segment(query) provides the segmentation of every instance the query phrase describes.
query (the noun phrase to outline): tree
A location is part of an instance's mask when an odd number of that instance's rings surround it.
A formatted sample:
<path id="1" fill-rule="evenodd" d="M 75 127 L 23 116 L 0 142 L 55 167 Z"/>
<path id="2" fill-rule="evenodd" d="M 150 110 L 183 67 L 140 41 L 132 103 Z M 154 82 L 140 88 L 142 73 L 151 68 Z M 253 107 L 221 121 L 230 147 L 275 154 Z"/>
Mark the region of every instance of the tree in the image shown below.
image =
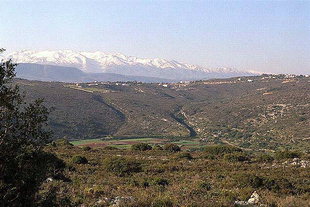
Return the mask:
<path id="1" fill-rule="evenodd" d="M 42 148 L 49 140 L 51 136 L 51 132 L 46 129 L 49 110 L 42 105 L 42 100 L 37 100 L 33 103 L 27 104 L 24 101 L 24 96 L 21 94 L 18 86 L 12 82 L 15 75 L 15 69 L 16 65 L 10 60 L 7 61 L 1 60 L 0 69 L 0 206 L 34 206 L 35 195 L 40 185 L 46 177 L 56 172 L 55 169 L 59 169 L 63 167 L 64 163 L 53 155 L 43 151 Z M 0 49 L 1 54 L 5 49 Z M 49 170 L 53 168 L 53 173 Z"/>

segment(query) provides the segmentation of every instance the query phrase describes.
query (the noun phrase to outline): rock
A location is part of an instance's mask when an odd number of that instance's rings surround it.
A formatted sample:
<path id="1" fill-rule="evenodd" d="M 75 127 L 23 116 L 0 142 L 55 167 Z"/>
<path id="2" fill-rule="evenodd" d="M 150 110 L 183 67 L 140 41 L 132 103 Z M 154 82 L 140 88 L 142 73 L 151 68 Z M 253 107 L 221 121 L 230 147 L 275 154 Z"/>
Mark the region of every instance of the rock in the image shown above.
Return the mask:
<path id="1" fill-rule="evenodd" d="M 96 206 L 106 206 L 108 203 L 109 205 L 110 199 L 106 198 L 102 198 L 104 199 L 100 199 L 96 202 Z"/>
<path id="2" fill-rule="evenodd" d="M 258 205 L 260 200 L 260 197 L 256 191 L 254 191 L 251 196 L 248 200 L 249 201 L 236 201 L 234 202 L 235 206 L 239 206 L 241 207 L 241 206 L 245 207 L 260 206 L 264 206 L 262 205 Z"/>
<path id="3" fill-rule="evenodd" d="M 246 201 L 235 201 L 235 205 L 238 206 L 247 206 L 248 204 L 248 202 Z"/>
<path id="4" fill-rule="evenodd" d="M 258 204 L 260 200 L 260 197 L 256 191 L 254 191 L 251 196 L 247 202 L 250 204 Z"/>
<path id="5" fill-rule="evenodd" d="M 310 162 L 305 160 L 301 160 L 300 163 L 301 167 L 304 168 L 309 167 L 310 166 Z"/>
<path id="6" fill-rule="evenodd" d="M 46 179 L 46 182 L 52 182 L 54 180 L 52 179 L 54 178 L 50 177 Z"/>
<path id="7" fill-rule="evenodd" d="M 299 158 L 293 158 L 293 162 L 298 162 L 299 160 Z"/>
<path id="8" fill-rule="evenodd" d="M 118 207 L 122 204 L 129 202 L 133 200 L 133 197 L 130 196 L 126 197 L 119 196 L 115 197 L 115 198 L 111 200 L 110 205 L 111 203 L 110 207 Z"/>

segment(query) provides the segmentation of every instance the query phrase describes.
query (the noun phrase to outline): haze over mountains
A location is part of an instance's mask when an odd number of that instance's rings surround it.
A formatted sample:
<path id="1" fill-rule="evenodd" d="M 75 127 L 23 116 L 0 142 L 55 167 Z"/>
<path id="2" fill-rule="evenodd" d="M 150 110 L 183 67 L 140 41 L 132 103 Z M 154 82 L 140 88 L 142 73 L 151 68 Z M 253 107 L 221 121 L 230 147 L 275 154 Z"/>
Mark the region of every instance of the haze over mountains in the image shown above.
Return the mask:
<path id="1" fill-rule="evenodd" d="M 220 68 L 212 69 L 190 64 L 181 63 L 174 60 L 170 61 L 158 58 L 152 59 L 128 56 L 118 53 L 90 52 L 78 52 L 70 50 L 40 51 L 24 50 L 8 54 L 4 59 L 13 59 L 14 62 L 20 63 L 17 69 L 17 77 L 33 80 L 53 81 L 74 82 L 105 81 L 130 81 L 153 82 L 174 82 L 182 80 L 194 80 L 216 78 L 223 78 L 241 76 L 257 75 L 259 73 L 246 71 L 240 71 L 229 68 Z"/>

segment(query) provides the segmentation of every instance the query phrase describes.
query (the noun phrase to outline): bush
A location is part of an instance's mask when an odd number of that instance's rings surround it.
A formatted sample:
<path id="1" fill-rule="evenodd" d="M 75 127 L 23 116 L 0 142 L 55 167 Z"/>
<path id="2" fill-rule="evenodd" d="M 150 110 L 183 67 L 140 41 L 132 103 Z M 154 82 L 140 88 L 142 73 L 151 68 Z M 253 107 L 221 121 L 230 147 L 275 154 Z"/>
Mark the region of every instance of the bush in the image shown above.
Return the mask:
<path id="1" fill-rule="evenodd" d="M 92 148 L 88 146 L 84 146 L 81 148 L 85 151 L 90 151 L 91 149 Z"/>
<path id="2" fill-rule="evenodd" d="M 140 172 L 142 170 L 141 165 L 140 163 L 135 160 L 130 159 L 126 158 L 118 157 L 112 157 L 104 160 L 104 164 L 107 171 L 111 172 L 118 176 L 122 176 L 129 175 L 136 172 Z"/>
<path id="3" fill-rule="evenodd" d="M 137 151 L 144 151 L 151 150 L 152 148 L 149 144 L 145 143 L 137 143 L 139 144 L 135 144 L 131 146 L 131 149 Z"/>
<path id="4" fill-rule="evenodd" d="M 240 187 L 246 187 L 259 188 L 263 186 L 264 184 L 265 179 L 262 177 L 257 176 L 252 174 L 240 174 L 235 177 L 236 184 L 237 182 Z"/>
<path id="5" fill-rule="evenodd" d="M 262 188 L 267 189 L 271 191 L 276 192 L 293 193 L 296 189 L 290 181 L 284 178 L 276 178 L 276 179 L 264 177 L 256 176 L 257 175 L 252 175 L 240 174 L 242 175 L 238 175 L 235 179 L 239 186 L 242 187 Z"/>
<path id="6" fill-rule="evenodd" d="M 155 178 L 151 183 L 151 184 L 156 185 L 165 186 L 169 185 L 169 181 L 167 179 L 161 178 Z"/>
<path id="7" fill-rule="evenodd" d="M 177 156 L 177 159 L 185 159 L 189 160 L 193 159 L 192 155 L 190 153 L 186 152 L 182 153 L 177 154 L 176 158 Z"/>
<path id="8" fill-rule="evenodd" d="M 203 156 L 203 158 L 211 160 L 215 160 L 216 158 L 216 156 L 211 154 L 207 154 Z"/>
<path id="9" fill-rule="evenodd" d="M 296 190 L 295 188 L 290 181 L 284 178 L 270 179 L 272 178 L 266 178 L 264 181 L 264 188 L 265 188 L 274 192 L 281 192 L 288 193 L 292 193 Z"/>
<path id="10" fill-rule="evenodd" d="M 154 146 L 153 149 L 154 150 L 163 150 L 163 148 L 159 145 L 158 144 Z"/>
<path id="11" fill-rule="evenodd" d="M 286 150 L 282 151 L 277 151 L 275 154 L 275 158 L 280 160 L 283 159 L 298 158 L 300 158 L 302 153 L 301 152 Z"/>
<path id="12" fill-rule="evenodd" d="M 138 187 L 142 187 L 146 188 L 150 186 L 150 184 L 148 180 L 146 179 L 129 179 L 128 181 L 128 185 L 129 184 L 132 186 Z"/>
<path id="13" fill-rule="evenodd" d="M 72 159 L 72 162 L 76 164 L 87 164 L 88 162 L 87 158 L 86 157 L 77 155 L 78 156 L 74 156 Z"/>
<path id="14" fill-rule="evenodd" d="M 207 190 L 207 191 L 211 190 L 211 187 L 210 183 L 206 182 L 201 182 L 203 183 L 200 183 L 198 187 L 201 189 Z"/>
<path id="15" fill-rule="evenodd" d="M 225 160 L 232 162 L 239 162 L 248 161 L 249 159 L 248 155 L 246 153 L 240 152 L 235 152 L 233 153 L 225 154 L 224 157 Z"/>
<path id="16" fill-rule="evenodd" d="M 211 155 L 222 156 L 226 154 L 232 153 L 235 152 L 241 152 L 243 151 L 239 148 L 233 146 L 227 145 L 212 145 L 214 146 L 209 146 L 205 147 L 205 151 L 209 154 Z"/>
<path id="17" fill-rule="evenodd" d="M 256 161 L 261 162 L 271 162 L 275 159 L 270 155 L 266 154 L 261 154 L 256 157 Z"/>
<path id="18" fill-rule="evenodd" d="M 102 149 L 107 150 L 118 150 L 118 148 L 113 146 L 106 146 Z"/>
<path id="19" fill-rule="evenodd" d="M 163 148 L 164 150 L 172 152 L 176 152 L 181 151 L 181 149 L 178 145 L 171 143 L 167 144 L 165 144 Z"/>

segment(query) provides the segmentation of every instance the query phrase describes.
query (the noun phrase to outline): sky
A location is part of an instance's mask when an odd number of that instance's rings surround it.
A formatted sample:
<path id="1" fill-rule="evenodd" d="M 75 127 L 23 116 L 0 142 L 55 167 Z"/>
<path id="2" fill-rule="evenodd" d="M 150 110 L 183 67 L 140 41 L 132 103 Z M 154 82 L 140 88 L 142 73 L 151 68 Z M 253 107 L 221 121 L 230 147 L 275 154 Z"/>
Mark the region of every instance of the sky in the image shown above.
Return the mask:
<path id="1" fill-rule="evenodd" d="M 236 1 L 195 1 L 175 1 L 169 0 L 161 1 L 151 0 L 137 1 L 130 0 L 124 1 L 66 0 L 8 0 L 0 0 L 0 47 L 5 48 L 10 52 L 26 49 L 41 50 L 70 49 L 80 51 L 93 51 L 118 52 L 127 55 L 148 58 L 161 58 L 214 68 L 219 67 L 228 67 L 243 70 L 252 70 L 271 73 L 281 73 L 310 74 L 310 1 L 256 1 L 252 0 Z"/>

